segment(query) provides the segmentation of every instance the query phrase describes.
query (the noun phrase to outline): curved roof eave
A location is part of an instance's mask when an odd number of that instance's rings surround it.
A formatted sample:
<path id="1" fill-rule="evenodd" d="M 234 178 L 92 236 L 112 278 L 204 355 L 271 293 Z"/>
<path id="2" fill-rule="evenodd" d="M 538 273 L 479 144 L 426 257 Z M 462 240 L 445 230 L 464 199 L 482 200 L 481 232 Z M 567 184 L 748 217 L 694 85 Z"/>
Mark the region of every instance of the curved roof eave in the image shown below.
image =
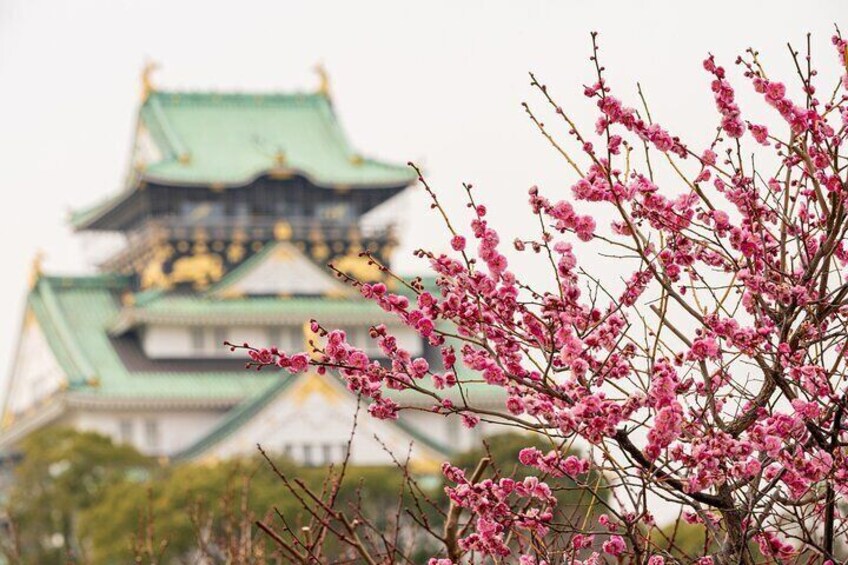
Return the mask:
<path id="1" fill-rule="evenodd" d="M 274 169 L 268 169 L 243 180 L 226 183 L 220 183 L 216 181 L 176 181 L 163 176 L 157 176 L 149 174 L 136 175 L 132 187 L 98 204 L 93 205 L 90 210 L 83 210 L 75 214 L 83 217 L 77 220 L 72 213 L 70 222 L 72 227 L 75 231 L 105 229 L 92 227 L 136 193 L 137 193 L 142 183 L 152 183 L 180 187 L 195 187 L 199 188 L 216 186 L 225 189 L 235 189 L 247 187 L 263 177 L 273 178 L 281 172 Z M 323 183 L 304 171 L 297 169 L 285 169 L 286 179 L 298 176 L 305 179 L 315 188 L 325 190 L 361 190 L 365 189 L 386 190 L 402 190 L 410 186 L 416 180 L 412 178 L 407 182 L 365 183 Z"/>

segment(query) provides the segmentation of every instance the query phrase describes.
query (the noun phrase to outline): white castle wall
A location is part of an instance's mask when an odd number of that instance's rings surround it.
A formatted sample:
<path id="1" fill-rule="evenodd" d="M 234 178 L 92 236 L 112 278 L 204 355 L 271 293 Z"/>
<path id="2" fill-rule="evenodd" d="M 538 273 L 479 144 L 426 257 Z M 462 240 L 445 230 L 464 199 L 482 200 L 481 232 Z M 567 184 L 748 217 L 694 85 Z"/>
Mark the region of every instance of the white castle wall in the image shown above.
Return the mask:
<path id="1" fill-rule="evenodd" d="M 63 371 L 56 360 L 41 329 L 34 319 L 31 313 L 27 313 L 25 320 L 20 343 L 10 380 L 10 388 L 8 392 L 7 410 L 14 415 L 24 414 L 35 408 L 38 402 L 53 394 L 62 386 L 65 376 Z"/>
<path id="2" fill-rule="evenodd" d="M 67 421 L 68 425 L 84 431 L 92 431 L 111 437 L 115 442 L 131 444 L 144 454 L 155 456 L 170 456 L 190 446 L 208 433 L 225 414 L 219 410 L 184 410 L 177 411 L 152 410 L 150 411 L 96 410 L 77 411 L 71 414 Z"/>

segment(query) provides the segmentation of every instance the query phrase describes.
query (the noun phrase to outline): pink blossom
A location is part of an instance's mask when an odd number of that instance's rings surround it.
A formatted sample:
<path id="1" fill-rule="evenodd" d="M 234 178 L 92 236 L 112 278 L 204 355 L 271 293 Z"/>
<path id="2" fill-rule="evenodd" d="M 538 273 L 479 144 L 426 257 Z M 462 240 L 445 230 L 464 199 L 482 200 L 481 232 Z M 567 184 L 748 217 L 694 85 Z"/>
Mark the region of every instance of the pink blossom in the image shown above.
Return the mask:
<path id="1" fill-rule="evenodd" d="M 624 553 L 627 548 L 626 544 L 621 536 L 616 535 L 612 535 L 609 539 L 603 543 L 603 550 L 604 552 L 614 556 L 618 556 Z"/>

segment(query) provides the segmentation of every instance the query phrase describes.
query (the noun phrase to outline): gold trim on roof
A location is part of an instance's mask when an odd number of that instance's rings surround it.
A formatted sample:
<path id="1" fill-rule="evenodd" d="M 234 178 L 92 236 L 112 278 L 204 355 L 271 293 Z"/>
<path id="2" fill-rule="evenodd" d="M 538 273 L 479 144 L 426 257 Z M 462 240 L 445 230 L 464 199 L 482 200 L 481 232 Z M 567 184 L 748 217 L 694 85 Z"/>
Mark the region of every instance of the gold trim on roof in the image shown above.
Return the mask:
<path id="1" fill-rule="evenodd" d="M 144 65 L 141 74 L 142 96 L 142 102 L 146 101 L 151 93 L 155 92 L 156 90 L 152 80 L 152 74 L 161 66 L 154 61 L 147 61 Z"/>
<path id="2" fill-rule="evenodd" d="M 330 83 L 329 76 L 326 69 L 322 63 L 315 64 L 314 70 L 318 76 L 319 80 L 319 85 L 317 91 L 320 94 L 330 99 L 331 92 L 330 91 Z"/>
<path id="3" fill-rule="evenodd" d="M 42 250 L 38 250 L 35 254 L 32 260 L 30 269 L 29 280 L 30 289 L 35 287 L 35 286 L 43 275 L 43 262 L 45 254 Z"/>

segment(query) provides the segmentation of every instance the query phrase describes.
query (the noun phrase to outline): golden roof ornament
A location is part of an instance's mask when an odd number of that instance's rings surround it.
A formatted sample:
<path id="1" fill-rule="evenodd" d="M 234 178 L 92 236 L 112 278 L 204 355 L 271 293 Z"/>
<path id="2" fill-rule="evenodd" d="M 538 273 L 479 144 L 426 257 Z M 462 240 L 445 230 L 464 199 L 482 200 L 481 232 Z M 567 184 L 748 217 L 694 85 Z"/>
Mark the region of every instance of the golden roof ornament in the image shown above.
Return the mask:
<path id="1" fill-rule="evenodd" d="M 31 262 L 29 280 L 30 288 L 36 287 L 35 286 L 43 275 L 43 262 L 45 254 L 42 250 L 37 250 Z"/>
<path id="2" fill-rule="evenodd" d="M 290 240 L 292 236 L 293 232 L 291 225 L 287 222 L 281 220 L 276 223 L 274 227 L 274 236 L 276 240 Z"/>
<path id="3" fill-rule="evenodd" d="M 329 76 L 326 69 L 322 63 L 318 63 L 314 68 L 314 70 L 318 76 L 319 80 L 319 84 L 317 92 L 322 95 L 329 99 L 330 97 L 330 85 Z"/>
<path id="4" fill-rule="evenodd" d="M 155 88 L 152 81 L 152 74 L 160 67 L 159 64 L 153 61 L 147 61 L 144 66 L 141 73 L 142 93 L 142 102 L 146 101 L 151 93 L 155 92 Z"/>

